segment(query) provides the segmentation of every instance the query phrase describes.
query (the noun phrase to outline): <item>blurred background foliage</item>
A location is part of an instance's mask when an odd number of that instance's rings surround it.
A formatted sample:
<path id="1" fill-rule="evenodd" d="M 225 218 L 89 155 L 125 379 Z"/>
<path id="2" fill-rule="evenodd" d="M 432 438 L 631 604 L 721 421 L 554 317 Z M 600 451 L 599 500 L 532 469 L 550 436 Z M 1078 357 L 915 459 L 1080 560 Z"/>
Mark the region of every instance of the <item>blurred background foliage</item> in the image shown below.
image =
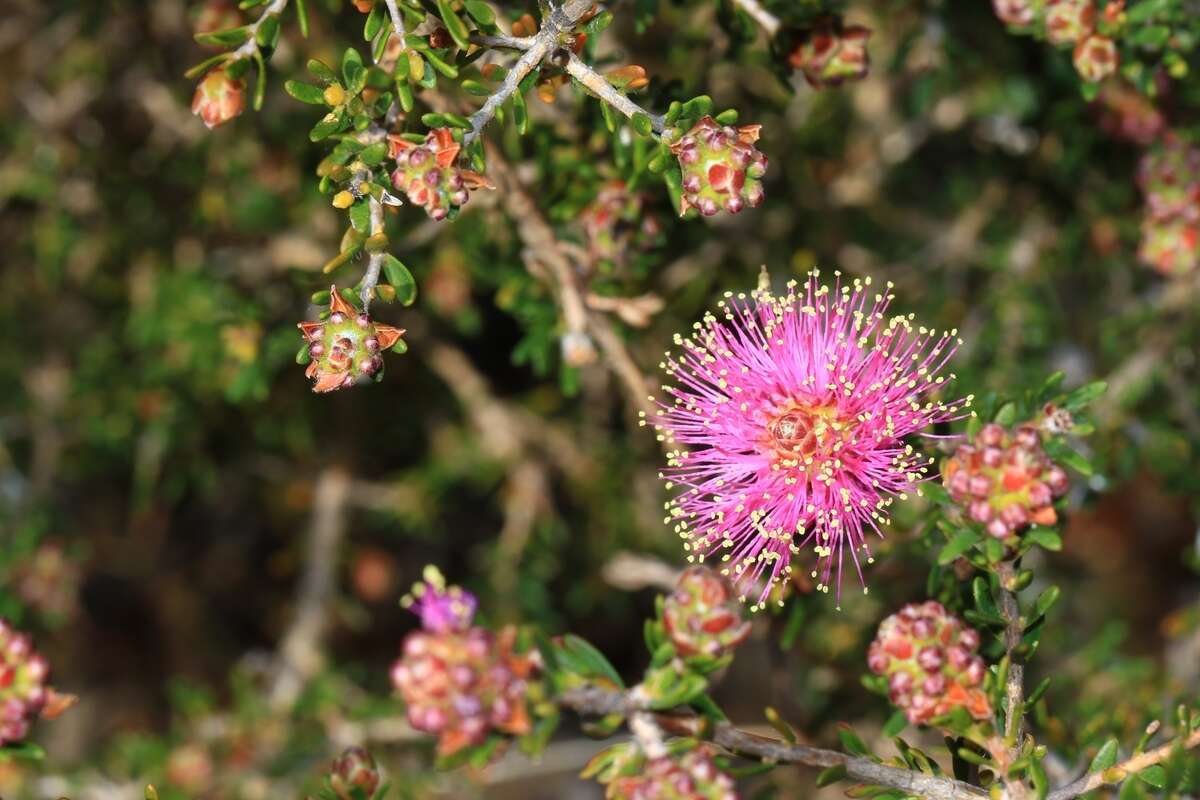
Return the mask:
<path id="1" fill-rule="evenodd" d="M 345 44 L 361 42 L 361 14 L 337 0 L 313 1 L 307 42 L 288 24 L 272 65 L 265 107 L 211 133 L 190 112 L 185 68 L 205 55 L 190 36 L 198 8 L 173 0 L 150 4 L 13 0 L 0 20 L 0 232 L 4 259 L 0 312 L 0 611 L 34 633 L 59 686 L 84 698 L 69 715 L 36 731 L 46 761 L 0 763 L 0 795 L 132 798 L 151 779 L 167 797 L 297 797 L 341 744 L 370 738 L 404 797 L 597 797 L 599 790 L 572 777 L 596 745 L 564 733 L 537 767 L 510 757 L 485 774 L 438 776 L 425 770 L 429 745 L 405 730 L 387 693 L 386 666 L 414 621 L 395 602 L 429 561 L 479 596 L 490 621 L 523 620 L 588 637 L 630 675 L 643 666 L 637 635 L 663 577 L 681 563 L 679 542 L 661 520 L 660 453 L 604 361 L 577 369 L 562 363 L 560 310 L 526 266 L 504 192 L 479 192 L 457 221 L 434 223 L 408 205 L 387 221 L 394 250 L 415 273 L 421 294 L 412 310 L 378 306 L 380 321 L 409 328 L 409 355 L 390 357 L 382 384 L 316 397 L 293 360 L 300 321 L 343 225 L 312 177 L 323 150 L 305 137 L 315 115 L 281 91 L 310 56 L 335 64 Z M 1200 609 L 1198 598 L 1200 272 L 1164 277 L 1136 261 L 1143 200 L 1134 177 L 1145 145 L 1121 136 L 1113 103 L 1085 98 L 1069 53 L 1005 30 L 986 2 L 864 0 L 845 4 L 846 21 L 871 27 L 869 77 L 837 88 L 811 90 L 748 19 L 719 2 L 618 1 L 598 52 L 643 65 L 652 79 L 645 105 L 703 92 L 764 128 L 759 146 L 771 158 L 763 207 L 709 220 L 677 221 L 662 182 L 632 172 L 629 135 L 608 135 L 596 106 L 561 88 L 553 105 L 531 99 L 531 133 L 519 137 L 510 121 L 487 130 L 563 240 L 578 242 L 595 266 L 586 279 L 598 295 L 662 298 L 647 320 L 612 318 L 640 370 L 652 376 L 664 348 L 725 291 L 751 289 L 763 264 L 778 282 L 815 267 L 895 282 L 898 309 L 965 339 L 953 363 L 963 393 L 1014 395 L 1063 369 L 1067 387 L 1107 379 L 1088 444 L 1096 473 L 1075 482 L 1063 552 L 1036 567 L 1065 590 L 1031 682 L 1055 675 L 1041 722 L 1065 769 L 1110 732 L 1133 739 L 1170 696 L 1200 683 Z M 773 704 L 815 741 L 828 740 L 837 719 L 876 732 L 890 711 L 860 687 L 863 651 L 879 619 L 900 603 L 924 598 L 928 558 L 921 500 L 904 505 L 868 576 L 873 590 L 833 610 L 830 597 L 800 592 L 783 613 L 759 615 L 755 635 L 724 681 L 720 696 L 734 715 Z M 1180 136 L 1196 132 L 1200 83 L 1186 76 L 1160 80 L 1152 103 Z M 627 181 L 618 230 L 588 231 L 589 204 L 615 180 Z M 316 581 L 321 652 L 286 652 Z M 763 796 L 809 796 L 812 774 L 778 769 Z M 498 3 L 510 19 L 535 7 Z"/>

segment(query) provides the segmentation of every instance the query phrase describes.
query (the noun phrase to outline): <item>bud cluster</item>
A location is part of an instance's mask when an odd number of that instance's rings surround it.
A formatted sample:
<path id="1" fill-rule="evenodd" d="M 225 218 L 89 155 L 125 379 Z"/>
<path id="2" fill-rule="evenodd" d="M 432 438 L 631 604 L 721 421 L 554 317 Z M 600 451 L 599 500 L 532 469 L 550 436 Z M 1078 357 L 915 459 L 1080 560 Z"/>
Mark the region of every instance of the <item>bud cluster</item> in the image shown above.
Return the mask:
<path id="1" fill-rule="evenodd" d="M 638 775 L 618 777 L 607 785 L 606 800 L 737 800 L 738 796 L 733 779 L 714 763 L 712 749 L 706 746 L 699 746 L 679 755 L 666 755 L 646 760 Z"/>
<path id="2" fill-rule="evenodd" d="M 689 131 L 670 144 L 671 152 L 678 158 L 682 172 L 681 214 L 694 207 L 706 216 L 712 216 L 722 209 L 738 214 L 747 204 L 755 207 L 761 204 L 765 194 L 760 181 L 766 170 L 768 158 L 753 145 L 759 137 L 760 125 L 733 126 L 720 124 L 707 115 L 698 120 Z"/>
<path id="3" fill-rule="evenodd" d="M 406 194 L 410 202 L 425 209 L 426 213 L 434 220 L 444 220 L 451 211 L 465 204 L 469 198 L 469 190 L 481 188 L 495 189 L 489 180 L 479 173 L 458 168 L 455 163 L 462 148 L 448 128 L 436 128 L 427 134 L 423 143 L 418 144 L 398 135 L 389 135 L 390 153 L 397 165 L 391 176 L 393 186 Z"/>
<path id="4" fill-rule="evenodd" d="M 944 485 L 953 499 L 963 507 L 971 519 L 984 525 L 991 536 L 1004 541 L 1030 524 L 1053 525 L 1058 519 L 1052 501 L 1066 492 L 1069 482 L 1066 472 L 1051 461 L 1042 448 L 1038 429 L 1025 424 L 1010 432 L 996 423 L 989 423 L 980 430 L 972 443 L 962 445 L 945 464 L 942 471 Z"/>
<path id="5" fill-rule="evenodd" d="M 662 615 L 664 630 L 679 654 L 686 657 L 696 655 L 719 658 L 747 639 L 752 625 L 742 618 L 741 607 L 727 580 L 711 569 L 697 565 L 689 568 L 680 575 L 671 594 L 665 598 Z"/>
<path id="6" fill-rule="evenodd" d="M 473 596 L 456 587 L 445 587 L 441 574 L 431 568 L 426 570 L 426 581 L 415 586 L 413 595 L 405 599 L 421 618 L 423 628 L 408 635 L 403 644 L 402 655 L 391 668 L 391 680 L 407 706 L 407 718 L 415 729 L 439 736 L 438 753 L 444 757 L 483 742 L 493 730 L 515 735 L 527 734 L 532 727 L 526 705 L 527 680 L 537 666 L 532 656 L 515 652 L 516 629 L 508 627 L 496 634 L 472 625 L 476 602 Z"/>
<path id="7" fill-rule="evenodd" d="M 30 725 L 42 712 L 50 698 L 51 690 L 47 684 L 49 669 L 46 659 L 34 650 L 29 636 L 14 629 L 7 620 L 0 619 L 0 746 L 21 741 L 27 735 Z"/>
<path id="8" fill-rule="evenodd" d="M 1144 156 L 1139 166 L 1138 181 L 1146 200 L 1146 212 L 1142 225 L 1142 237 L 1139 249 L 1139 260 L 1166 275 L 1183 274 L 1193 271 L 1200 260 L 1200 149 L 1169 132 L 1162 142 Z"/>
<path id="9" fill-rule="evenodd" d="M 868 651 L 868 665 L 872 672 L 887 678 L 890 701 L 902 711 L 911 723 L 924 724 L 961 706 L 974 718 L 981 720 L 989 718 L 992 712 L 988 697 L 980 687 L 986 674 L 986 667 L 981 657 L 976 654 L 980 644 L 979 633 L 964 624 L 935 600 L 919 604 L 909 604 L 883 621 Z"/>
<path id="10" fill-rule="evenodd" d="M 660 227 L 657 218 L 646 212 L 644 195 L 636 191 L 631 191 L 624 181 L 614 180 L 604 185 L 593 201 L 581 211 L 579 219 L 585 235 L 589 253 L 594 259 L 619 262 L 625 259 L 630 251 L 643 248 L 659 234 Z"/>
<path id="11" fill-rule="evenodd" d="M 861 25 L 844 26 L 840 18 L 822 20 L 814 28 L 801 31 L 794 46 L 788 56 L 788 63 L 794 68 L 801 71 L 808 84 L 815 88 L 836 86 L 847 80 L 860 80 L 867 75 L 869 68 L 867 42 L 871 34 L 871 30 Z"/>
<path id="12" fill-rule="evenodd" d="M 241 114 L 245 107 L 245 92 L 246 86 L 244 77 L 233 77 L 225 67 L 218 67 L 209 71 L 196 87 L 191 107 L 192 113 L 200 117 L 206 126 L 211 129 L 231 120 Z"/>
<path id="13" fill-rule="evenodd" d="M 297 323 L 304 339 L 308 343 L 307 354 L 310 360 L 305 376 L 314 379 L 313 391 L 320 393 L 329 392 L 381 376 L 383 368 L 381 352 L 392 347 L 404 333 L 402 329 L 375 323 L 366 312 L 357 311 L 339 294 L 336 286 L 331 286 L 330 311 L 325 321 Z"/>
<path id="14" fill-rule="evenodd" d="M 347 748 L 338 758 L 333 761 L 328 775 L 330 787 L 340 800 L 354 800 L 355 796 L 354 790 L 358 789 L 363 797 L 372 798 L 380 786 L 380 774 L 374 758 L 364 748 L 353 746 Z"/>
<path id="15" fill-rule="evenodd" d="M 993 9 L 999 19 L 1009 25 L 1020 28 L 1029 28 L 1040 20 L 1047 40 L 1055 46 L 1073 47 L 1073 63 L 1082 80 L 1096 84 L 1115 72 L 1119 63 L 1119 54 L 1112 38 L 1099 32 L 1097 28 L 1097 12 L 1095 0 L 993 0 Z"/>

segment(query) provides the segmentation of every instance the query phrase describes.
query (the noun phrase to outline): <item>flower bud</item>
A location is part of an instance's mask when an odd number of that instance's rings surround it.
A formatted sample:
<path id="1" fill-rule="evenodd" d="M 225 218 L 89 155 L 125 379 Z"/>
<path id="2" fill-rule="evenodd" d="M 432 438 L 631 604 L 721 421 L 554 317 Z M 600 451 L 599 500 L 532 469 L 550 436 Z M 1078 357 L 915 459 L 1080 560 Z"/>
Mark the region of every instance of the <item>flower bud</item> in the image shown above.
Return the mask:
<path id="1" fill-rule="evenodd" d="M 713 760 L 714 752 L 708 745 L 702 745 L 679 755 L 666 755 L 646 760 L 638 775 L 618 777 L 607 785 L 606 800 L 737 800 L 738 795 L 732 778 L 718 768 Z"/>
<path id="2" fill-rule="evenodd" d="M 382 373 L 383 361 L 377 352 L 393 347 L 405 332 L 401 329 L 375 323 L 367 314 L 358 312 L 344 300 L 333 285 L 330 291 L 330 315 L 325 322 L 302 322 L 297 325 L 307 343 L 310 360 L 305 376 L 314 379 L 313 392 L 323 393 L 346 387 L 377 377 Z"/>
<path id="3" fill-rule="evenodd" d="M 1087 37 L 1093 30 L 1095 18 L 1095 6 L 1093 0 L 1047 0 L 1044 19 L 1047 39 L 1054 45 L 1073 45 Z"/>
<path id="4" fill-rule="evenodd" d="M 1119 62 L 1116 46 L 1112 39 L 1098 34 L 1092 34 L 1079 42 L 1074 51 L 1073 62 L 1078 73 L 1085 81 L 1097 83 L 1115 72 Z"/>
<path id="5" fill-rule="evenodd" d="M 6 620 L 0 620 L 0 746 L 15 743 L 25 738 L 32 723 L 42 712 L 47 703 L 50 691 L 46 683 L 49 670 L 45 659 L 35 651 L 28 635 L 14 630 Z"/>
<path id="6" fill-rule="evenodd" d="M 461 145 L 455 141 L 450 128 L 440 128 L 429 131 L 423 144 L 416 144 L 398 135 L 389 136 L 391 155 L 398 164 L 391 177 L 394 188 L 405 193 L 411 203 L 423 207 L 431 218 L 438 220 L 446 218 L 450 210 L 464 204 L 469 197 L 467 191 L 481 188 L 494 189 L 494 185 L 484 176 L 475 172 L 458 168 L 455 163 L 461 150 Z"/>
<path id="7" fill-rule="evenodd" d="M 788 62 L 792 67 L 801 71 L 809 85 L 818 88 L 840 85 L 844 80 L 859 80 L 866 76 L 869 66 L 867 43 L 871 33 L 870 29 L 858 25 L 844 27 L 840 18 L 821 20 L 814 28 L 802 32 L 797 43 L 788 56 Z"/>
<path id="8" fill-rule="evenodd" d="M 224 68 L 218 67 L 209 71 L 198 85 L 192 101 L 192 112 L 200 117 L 209 129 L 225 123 L 242 113 L 245 106 L 245 83 L 243 78 L 231 78 Z"/>
<path id="9" fill-rule="evenodd" d="M 694 207 L 706 216 L 714 215 L 723 208 L 733 213 L 739 212 L 745 205 L 758 206 L 764 197 L 759 180 L 765 172 L 767 159 L 754 145 L 759 136 L 760 125 L 721 126 L 710 116 L 704 116 L 687 132 L 669 146 L 681 164 L 683 192 L 680 201 L 681 214 Z"/>
<path id="10" fill-rule="evenodd" d="M 666 597 L 663 607 L 663 622 L 666 632 L 679 654 L 685 656 L 700 655 L 717 658 L 729 652 L 749 636 L 751 625 L 741 617 L 741 607 L 724 577 L 709 568 L 697 565 L 689 568 L 681 574 L 672 593 Z"/>
<path id="11" fill-rule="evenodd" d="M 991 705 L 981 687 L 985 670 L 982 660 L 975 654 L 980 642 L 978 634 L 948 612 L 937 602 L 929 601 L 921 604 L 909 604 L 883 621 L 868 651 L 868 665 L 873 673 L 887 677 L 890 701 L 903 711 L 911 723 L 924 724 L 962 704 L 976 720 L 991 717 Z"/>
<path id="12" fill-rule="evenodd" d="M 375 760 L 366 750 L 360 747 L 349 747 L 332 763 L 329 776 L 330 786 L 340 800 L 354 800 L 354 790 L 359 789 L 364 797 L 371 798 L 379 788 L 380 776 Z"/>
<path id="13" fill-rule="evenodd" d="M 1034 20 L 1036 15 L 1035 0 L 993 0 L 993 9 L 997 17 L 1003 22 L 1008 25 L 1023 27 L 1030 25 Z"/>

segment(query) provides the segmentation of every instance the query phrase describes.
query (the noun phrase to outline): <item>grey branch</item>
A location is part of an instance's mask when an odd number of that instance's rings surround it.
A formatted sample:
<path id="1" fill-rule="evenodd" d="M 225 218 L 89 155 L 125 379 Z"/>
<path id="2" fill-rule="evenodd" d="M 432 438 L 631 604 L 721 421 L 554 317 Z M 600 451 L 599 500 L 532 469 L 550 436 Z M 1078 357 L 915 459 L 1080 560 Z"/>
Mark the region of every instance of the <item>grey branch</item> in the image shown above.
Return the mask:
<path id="1" fill-rule="evenodd" d="M 386 0 L 386 3 L 392 24 L 394 33 L 402 50 L 406 47 L 405 42 L 406 32 L 404 22 L 398 7 L 396 0 Z"/>
<path id="2" fill-rule="evenodd" d="M 362 302 L 364 311 L 369 313 L 370 304 L 378 284 L 385 255 L 382 251 L 371 253 L 368 260 L 367 268 L 362 279 L 360 289 L 360 298 Z M 383 204 L 372 196 L 369 200 L 370 206 L 370 234 L 373 236 L 384 232 Z"/>
<path id="3" fill-rule="evenodd" d="M 259 51 L 257 36 L 260 28 L 268 18 L 277 17 L 282 14 L 289 0 L 271 0 L 256 21 L 249 26 L 248 37 L 244 43 L 233 52 L 234 59 L 251 58 Z"/>
<path id="4" fill-rule="evenodd" d="M 1011 587 L 1016 577 L 1013 563 L 1009 560 L 999 564 L 997 570 L 1000 586 L 1000 605 L 1005 624 L 1004 638 L 1005 648 L 1010 660 L 1006 684 L 1006 715 L 1005 736 L 1011 747 L 1015 748 L 1020 741 L 1022 728 L 1024 687 L 1023 660 L 1015 652 L 1020 644 L 1024 630 L 1018 599 Z"/>
<path id="5" fill-rule="evenodd" d="M 983 790 L 961 781 L 881 764 L 867 758 L 850 756 L 840 752 L 785 742 L 740 730 L 728 722 L 718 723 L 708 731 L 708 720 L 692 715 L 656 714 L 654 719 L 658 727 L 666 731 L 682 735 L 706 737 L 729 751 L 771 762 L 800 764 L 820 768 L 844 766 L 848 777 L 866 783 L 900 789 L 906 793 L 936 800 L 978 800 L 987 796 Z M 611 691 L 592 686 L 568 691 L 557 697 L 558 704 L 582 714 L 600 716 L 615 713 L 634 715 L 644 713 L 644 709 L 632 692 Z"/>
<path id="6" fill-rule="evenodd" d="M 1200 746 L 1200 729 L 1181 741 L 1170 742 L 1154 749 L 1135 756 L 1106 770 L 1088 774 L 1065 786 L 1050 792 L 1046 800 L 1070 800 L 1105 785 L 1116 785 L 1133 775 L 1168 758 L 1176 748 L 1191 749 Z"/>
<path id="7" fill-rule="evenodd" d="M 663 116 L 652 114 L 633 101 L 626 95 L 616 90 L 605 78 L 595 71 L 572 52 L 567 63 L 567 72 L 601 100 L 613 107 L 629 118 L 633 118 L 636 113 L 649 117 L 654 132 L 661 133 L 664 126 Z"/>
<path id="8" fill-rule="evenodd" d="M 775 36 L 779 30 L 781 25 L 780 20 L 773 14 L 765 9 L 758 0 L 734 0 L 734 4 L 739 7 L 752 18 L 762 27 L 769 37 Z"/>

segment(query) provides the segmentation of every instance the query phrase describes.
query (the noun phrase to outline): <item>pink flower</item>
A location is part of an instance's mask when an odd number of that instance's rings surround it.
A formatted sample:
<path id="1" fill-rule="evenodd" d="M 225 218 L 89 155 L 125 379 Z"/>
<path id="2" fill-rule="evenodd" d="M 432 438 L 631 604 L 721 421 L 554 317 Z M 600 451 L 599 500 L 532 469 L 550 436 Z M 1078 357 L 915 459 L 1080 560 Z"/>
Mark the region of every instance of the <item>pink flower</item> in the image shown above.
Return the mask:
<path id="1" fill-rule="evenodd" d="M 721 317 L 707 314 L 690 338 L 675 337 L 683 352 L 677 357 L 668 354 L 664 367 L 676 385 L 663 387 L 672 400 L 661 403 L 656 426 L 668 442 L 693 447 L 671 451 L 663 477 L 678 492 L 667 507 L 692 561 L 718 557 L 745 597 L 747 585 L 756 585 L 760 606 L 774 583 L 790 576 L 792 556 L 810 544 L 817 556 L 818 588 L 828 592 L 836 565 L 839 594 L 843 562 L 847 553 L 862 581 L 861 559 L 871 560 L 866 534 L 888 521 L 888 506 L 925 479 L 929 462 L 903 440 L 937 422 L 958 418 L 971 398 L 949 404 L 924 398 L 946 380 L 938 375 L 957 346 L 956 331 L 942 334 L 913 324 L 909 316 L 884 317 L 893 296 L 871 292 L 869 279 L 830 288 L 819 283 L 815 271 L 802 288 L 793 281 L 780 297 L 762 289 L 719 304 Z"/>
<path id="2" fill-rule="evenodd" d="M 241 114 L 245 106 L 245 82 L 243 78 L 231 78 L 224 68 L 214 68 L 208 72 L 198 85 L 192 101 L 192 113 L 201 117 L 205 125 L 211 129 L 225 123 Z"/>

